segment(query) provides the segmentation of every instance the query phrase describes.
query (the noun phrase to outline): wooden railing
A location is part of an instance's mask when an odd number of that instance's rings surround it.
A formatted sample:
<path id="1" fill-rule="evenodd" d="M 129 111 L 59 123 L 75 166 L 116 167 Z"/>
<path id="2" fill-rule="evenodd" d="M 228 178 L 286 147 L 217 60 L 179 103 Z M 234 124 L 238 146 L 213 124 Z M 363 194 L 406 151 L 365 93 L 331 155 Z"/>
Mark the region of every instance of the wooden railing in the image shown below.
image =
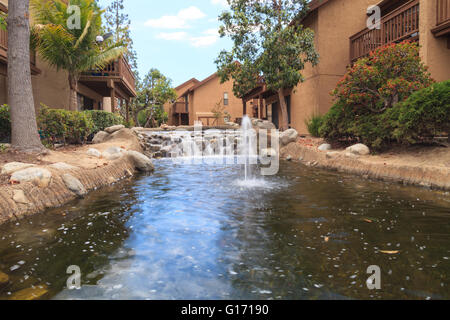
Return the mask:
<path id="1" fill-rule="evenodd" d="M 1 57 L 6 61 L 7 61 L 8 41 L 8 34 L 7 30 L 4 30 L 0 28 L 0 57 Z M 33 66 L 36 66 L 36 54 L 34 51 L 30 51 L 30 61 Z"/>
<path id="2" fill-rule="evenodd" d="M 450 20 L 450 0 L 437 0 L 437 25 L 443 24 L 449 22 Z"/>
<path id="3" fill-rule="evenodd" d="M 131 69 L 131 68 L 125 58 L 121 58 L 109 64 L 101 70 L 94 70 L 82 73 L 87 76 L 110 77 L 116 77 L 120 78 L 128 84 L 130 88 L 132 88 L 135 92 L 135 78 Z"/>
<path id="4" fill-rule="evenodd" d="M 375 49 L 386 44 L 395 43 L 408 39 L 413 40 L 417 40 L 419 35 L 419 0 L 413 0 L 401 6 L 388 14 L 381 19 L 381 29 L 369 29 L 367 28 L 350 37 L 350 60 L 353 62 L 360 58 L 365 56 Z"/>
<path id="5" fill-rule="evenodd" d="M 173 113 L 187 114 L 188 112 L 187 107 L 185 102 L 175 102 L 173 105 Z"/>

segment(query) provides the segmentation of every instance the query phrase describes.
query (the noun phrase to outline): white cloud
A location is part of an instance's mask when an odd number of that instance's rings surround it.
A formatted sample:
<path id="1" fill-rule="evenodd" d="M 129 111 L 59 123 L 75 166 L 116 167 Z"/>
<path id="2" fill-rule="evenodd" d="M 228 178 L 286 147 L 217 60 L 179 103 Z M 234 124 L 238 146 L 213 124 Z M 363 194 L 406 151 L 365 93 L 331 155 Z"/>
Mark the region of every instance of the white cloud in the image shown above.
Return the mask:
<path id="1" fill-rule="evenodd" d="M 156 35 L 156 38 L 166 40 L 181 40 L 186 39 L 188 35 L 187 34 L 186 32 L 174 32 L 170 33 L 160 33 Z"/>
<path id="2" fill-rule="evenodd" d="M 168 33 L 162 32 L 156 35 L 156 38 L 169 41 L 177 41 L 190 43 L 189 44 L 194 47 L 207 47 L 212 45 L 216 43 L 219 39 L 218 30 L 214 28 L 210 29 L 206 29 L 200 36 L 192 36 L 187 33 L 183 31 L 177 32 L 170 32 Z"/>
<path id="3" fill-rule="evenodd" d="M 218 30 L 214 28 L 207 30 L 203 32 L 204 36 L 196 37 L 191 37 L 190 40 L 191 45 L 195 47 L 206 47 L 214 44 L 218 41 L 219 37 Z"/>
<path id="4" fill-rule="evenodd" d="M 198 20 L 206 16 L 200 9 L 194 6 L 192 6 L 181 10 L 175 15 L 166 15 L 161 17 L 157 19 L 150 19 L 145 22 L 145 26 L 156 28 L 165 29 L 185 29 L 190 27 L 188 21 Z"/>

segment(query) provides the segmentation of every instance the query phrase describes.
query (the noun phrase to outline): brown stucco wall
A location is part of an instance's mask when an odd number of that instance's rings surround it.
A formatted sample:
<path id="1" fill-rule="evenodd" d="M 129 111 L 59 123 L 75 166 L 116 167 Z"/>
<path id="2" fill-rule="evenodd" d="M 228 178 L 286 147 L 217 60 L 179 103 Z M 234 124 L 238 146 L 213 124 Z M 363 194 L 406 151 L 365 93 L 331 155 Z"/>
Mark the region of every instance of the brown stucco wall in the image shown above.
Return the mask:
<path id="1" fill-rule="evenodd" d="M 447 38 L 445 37 L 436 38 L 430 30 L 435 27 L 437 22 L 436 11 L 437 1 L 421 0 L 420 5 L 420 27 L 419 25 L 421 52 L 421 56 L 425 64 L 429 66 L 429 70 L 433 78 L 437 81 L 442 81 L 450 79 L 450 50 L 447 46 Z"/>
<path id="2" fill-rule="evenodd" d="M 300 134 L 308 134 L 305 121 L 314 115 L 326 113 L 332 105 L 333 101 L 330 93 L 335 87 L 337 83 L 344 74 L 349 63 L 349 37 L 364 28 L 366 24 L 366 11 L 369 6 L 375 2 L 372 0 L 335 0 L 329 2 L 321 7 L 303 22 L 305 26 L 311 28 L 315 33 L 315 45 L 320 57 L 319 63 L 316 67 L 312 67 L 308 64 L 302 73 L 305 77 L 305 81 L 297 86 L 291 96 L 291 126 L 298 130 Z"/>
<path id="3" fill-rule="evenodd" d="M 231 120 L 233 121 L 237 118 L 242 117 L 243 107 L 242 100 L 235 97 L 232 90 L 233 86 L 233 82 L 231 80 L 221 84 L 219 77 L 215 77 L 196 88 L 193 92 L 191 103 L 192 111 L 190 119 L 190 124 L 194 124 L 197 119 L 203 115 L 212 116 L 212 110 L 219 101 L 223 107 L 223 101 L 224 93 L 228 92 L 229 103 L 224 110 L 229 112 L 231 116 Z"/>

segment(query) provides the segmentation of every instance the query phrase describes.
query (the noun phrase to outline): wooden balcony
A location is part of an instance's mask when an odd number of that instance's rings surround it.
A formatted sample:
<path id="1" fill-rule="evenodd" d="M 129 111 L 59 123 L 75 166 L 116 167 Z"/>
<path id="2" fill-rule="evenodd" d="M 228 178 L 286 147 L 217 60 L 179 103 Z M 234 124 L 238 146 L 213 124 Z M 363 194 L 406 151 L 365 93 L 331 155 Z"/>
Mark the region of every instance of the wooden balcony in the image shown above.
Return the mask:
<path id="1" fill-rule="evenodd" d="M 187 106 L 185 102 L 175 102 L 172 109 L 174 114 L 188 114 L 189 112 Z"/>
<path id="2" fill-rule="evenodd" d="M 8 52 L 8 34 L 7 30 L 0 29 L 0 74 L 8 75 L 7 74 Z M 32 75 L 36 75 L 40 73 L 40 71 L 36 66 L 36 54 L 33 50 L 30 53 L 30 61 L 31 71 Z M 7 7 L 0 3 L 0 11 L 6 13 L 7 13 Z"/>
<path id="3" fill-rule="evenodd" d="M 444 36 L 450 36 L 450 0 L 436 0 L 437 1 L 436 14 L 436 27 L 432 29 L 433 34 L 437 37 Z"/>
<path id="4" fill-rule="evenodd" d="M 369 29 L 367 28 L 350 37 L 350 59 L 351 63 L 362 57 L 366 56 L 372 51 L 381 46 L 392 43 L 397 43 L 406 40 L 416 41 L 419 37 L 419 12 L 420 8 L 419 4 L 419 0 L 414 0 L 408 2 L 381 18 L 381 29 Z"/>
<path id="5" fill-rule="evenodd" d="M 121 58 L 106 66 L 103 70 L 91 70 L 83 73 L 80 77 L 80 82 L 91 89 L 106 97 L 109 96 L 116 96 L 123 99 L 128 100 L 136 96 L 135 78 L 131 69 L 131 68 L 125 58 Z M 110 93 L 114 90 L 114 94 Z"/>

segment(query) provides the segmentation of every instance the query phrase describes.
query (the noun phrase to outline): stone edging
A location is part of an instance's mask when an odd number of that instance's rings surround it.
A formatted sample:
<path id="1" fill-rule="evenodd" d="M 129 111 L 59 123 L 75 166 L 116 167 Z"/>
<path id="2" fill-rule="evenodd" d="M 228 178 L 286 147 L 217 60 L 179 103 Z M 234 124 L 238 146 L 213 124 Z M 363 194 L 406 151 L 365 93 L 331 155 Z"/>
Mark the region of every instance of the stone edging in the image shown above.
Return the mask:
<path id="1" fill-rule="evenodd" d="M 291 143 L 280 150 L 280 157 L 283 159 L 299 160 L 306 165 L 316 167 L 359 175 L 368 178 L 398 182 L 406 184 L 445 190 L 450 190 L 450 168 L 440 168 L 428 166 L 411 166 L 371 162 L 369 156 L 359 158 L 358 156 L 353 157 L 345 156 L 345 152 L 341 153 L 334 152 L 328 153 L 314 150 L 296 143 Z"/>

